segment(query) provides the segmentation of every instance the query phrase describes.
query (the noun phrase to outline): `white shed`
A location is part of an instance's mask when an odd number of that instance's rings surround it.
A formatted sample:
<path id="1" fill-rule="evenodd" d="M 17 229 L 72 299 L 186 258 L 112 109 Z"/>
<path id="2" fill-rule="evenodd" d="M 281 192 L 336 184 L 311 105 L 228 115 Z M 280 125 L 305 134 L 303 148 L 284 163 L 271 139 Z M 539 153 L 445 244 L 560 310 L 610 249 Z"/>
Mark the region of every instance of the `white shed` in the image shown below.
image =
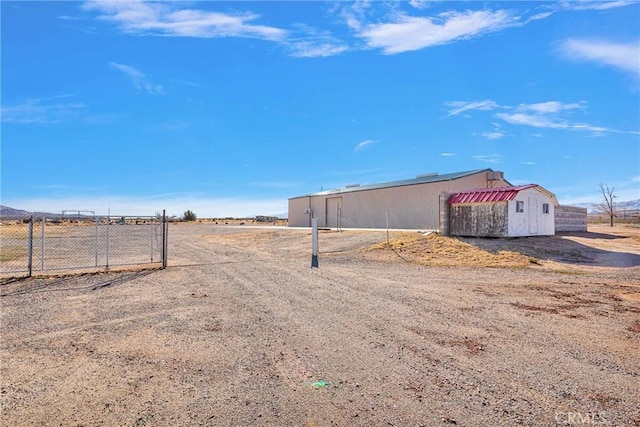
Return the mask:
<path id="1" fill-rule="evenodd" d="M 555 235 L 555 221 L 554 210 L 558 203 L 554 194 L 536 184 L 518 186 L 475 189 L 454 194 L 449 198 L 450 212 L 450 234 L 461 236 L 494 237 L 513 237 L 551 235 Z"/>

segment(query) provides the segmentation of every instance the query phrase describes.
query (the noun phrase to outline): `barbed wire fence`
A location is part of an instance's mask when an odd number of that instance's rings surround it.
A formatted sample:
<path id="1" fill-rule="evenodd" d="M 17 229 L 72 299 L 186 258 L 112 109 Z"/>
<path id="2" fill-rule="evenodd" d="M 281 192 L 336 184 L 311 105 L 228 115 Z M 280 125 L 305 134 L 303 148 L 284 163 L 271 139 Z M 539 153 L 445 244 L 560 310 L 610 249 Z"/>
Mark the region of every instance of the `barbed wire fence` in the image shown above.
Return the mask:
<path id="1" fill-rule="evenodd" d="M 149 216 L 111 215 L 86 215 L 78 211 L 70 216 L 66 210 L 60 215 L 38 216 L 3 216 L 0 220 L 0 278 L 27 277 L 72 271 L 105 271 L 115 268 L 137 267 L 146 268 L 167 267 L 168 221 L 165 213 Z"/>

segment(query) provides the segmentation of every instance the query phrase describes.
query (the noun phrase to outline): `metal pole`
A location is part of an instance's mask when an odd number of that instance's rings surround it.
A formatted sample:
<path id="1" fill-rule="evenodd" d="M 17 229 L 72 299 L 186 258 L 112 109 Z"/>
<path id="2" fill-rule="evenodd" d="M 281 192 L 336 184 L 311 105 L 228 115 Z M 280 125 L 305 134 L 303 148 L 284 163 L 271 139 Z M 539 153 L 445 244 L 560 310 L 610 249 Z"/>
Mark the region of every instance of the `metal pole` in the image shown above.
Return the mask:
<path id="1" fill-rule="evenodd" d="M 166 214 L 166 210 L 163 209 L 162 218 L 162 268 L 166 268 L 167 264 L 167 247 L 166 243 L 167 239 L 167 229 Z"/>
<path id="2" fill-rule="evenodd" d="M 109 264 L 109 238 L 110 218 L 110 208 L 108 208 L 107 222 L 106 229 L 106 266 L 105 266 L 108 270 Z"/>
<path id="3" fill-rule="evenodd" d="M 94 213 L 95 231 L 95 242 L 94 246 L 95 260 L 95 267 L 97 267 L 99 262 L 98 258 L 99 246 L 99 240 L 98 233 L 99 231 L 98 218 Z"/>
<path id="4" fill-rule="evenodd" d="M 318 220 L 314 217 L 312 220 L 312 257 L 311 268 L 319 268 L 318 261 Z"/>
<path id="5" fill-rule="evenodd" d="M 166 223 L 165 242 L 165 257 L 164 268 L 166 268 L 168 264 L 168 240 L 169 226 L 168 219 Z"/>
<path id="6" fill-rule="evenodd" d="M 152 222 L 150 233 L 150 262 L 153 262 L 154 238 L 155 238 L 155 227 L 156 227 L 155 223 Z"/>
<path id="7" fill-rule="evenodd" d="M 386 220 L 386 228 L 387 242 L 387 246 L 390 246 L 389 239 L 389 226 L 388 211 L 385 212 Z"/>
<path id="8" fill-rule="evenodd" d="M 29 220 L 28 239 L 28 277 L 32 277 L 33 263 L 33 226 L 34 220 L 33 215 L 31 215 Z"/>
<path id="9" fill-rule="evenodd" d="M 41 250 L 41 270 L 44 270 L 45 256 L 45 231 L 46 217 L 43 216 L 42 221 L 42 229 Z"/>

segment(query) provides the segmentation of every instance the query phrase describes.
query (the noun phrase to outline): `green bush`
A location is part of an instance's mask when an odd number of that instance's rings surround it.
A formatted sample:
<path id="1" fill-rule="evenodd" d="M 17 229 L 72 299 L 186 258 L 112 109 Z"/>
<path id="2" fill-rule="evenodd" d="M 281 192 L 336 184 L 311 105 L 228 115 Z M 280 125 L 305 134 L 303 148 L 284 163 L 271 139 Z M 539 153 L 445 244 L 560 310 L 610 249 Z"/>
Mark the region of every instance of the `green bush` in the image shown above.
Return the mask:
<path id="1" fill-rule="evenodd" d="M 184 213 L 183 218 L 183 220 L 186 221 L 195 221 L 197 218 L 196 214 L 190 210 L 188 210 Z"/>

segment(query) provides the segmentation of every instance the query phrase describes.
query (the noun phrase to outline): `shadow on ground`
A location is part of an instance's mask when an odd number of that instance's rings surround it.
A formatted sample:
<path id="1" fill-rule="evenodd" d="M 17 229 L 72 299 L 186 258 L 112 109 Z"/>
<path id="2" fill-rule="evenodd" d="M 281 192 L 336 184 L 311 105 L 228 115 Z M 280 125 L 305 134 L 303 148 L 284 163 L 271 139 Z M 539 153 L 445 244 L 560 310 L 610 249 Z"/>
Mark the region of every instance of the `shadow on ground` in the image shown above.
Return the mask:
<path id="1" fill-rule="evenodd" d="M 613 251 L 597 248 L 574 241 L 563 236 L 574 236 L 584 238 L 608 240 L 615 239 L 623 239 L 628 237 L 611 234 L 582 232 L 566 234 L 555 236 L 543 236 L 512 238 L 498 238 L 494 239 L 480 238 L 460 238 L 461 241 L 468 243 L 480 249 L 496 254 L 500 251 L 511 251 L 542 260 L 547 260 L 566 264 L 624 268 L 640 266 L 640 255 L 636 253 Z"/>
<path id="2" fill-rule="evenodd" d="M 101 289 L 118 285 L 156 272 L 159 269 L 129 272 L 91 273 L 86 273 L 61 277 L 33 278 L 24 278 L 7 280 L 0 283 L 0 297 L 8 297 L 27 294 L 50 292 L 58 292 L 74 290 L 82 290 L 97 291 Z"/>

